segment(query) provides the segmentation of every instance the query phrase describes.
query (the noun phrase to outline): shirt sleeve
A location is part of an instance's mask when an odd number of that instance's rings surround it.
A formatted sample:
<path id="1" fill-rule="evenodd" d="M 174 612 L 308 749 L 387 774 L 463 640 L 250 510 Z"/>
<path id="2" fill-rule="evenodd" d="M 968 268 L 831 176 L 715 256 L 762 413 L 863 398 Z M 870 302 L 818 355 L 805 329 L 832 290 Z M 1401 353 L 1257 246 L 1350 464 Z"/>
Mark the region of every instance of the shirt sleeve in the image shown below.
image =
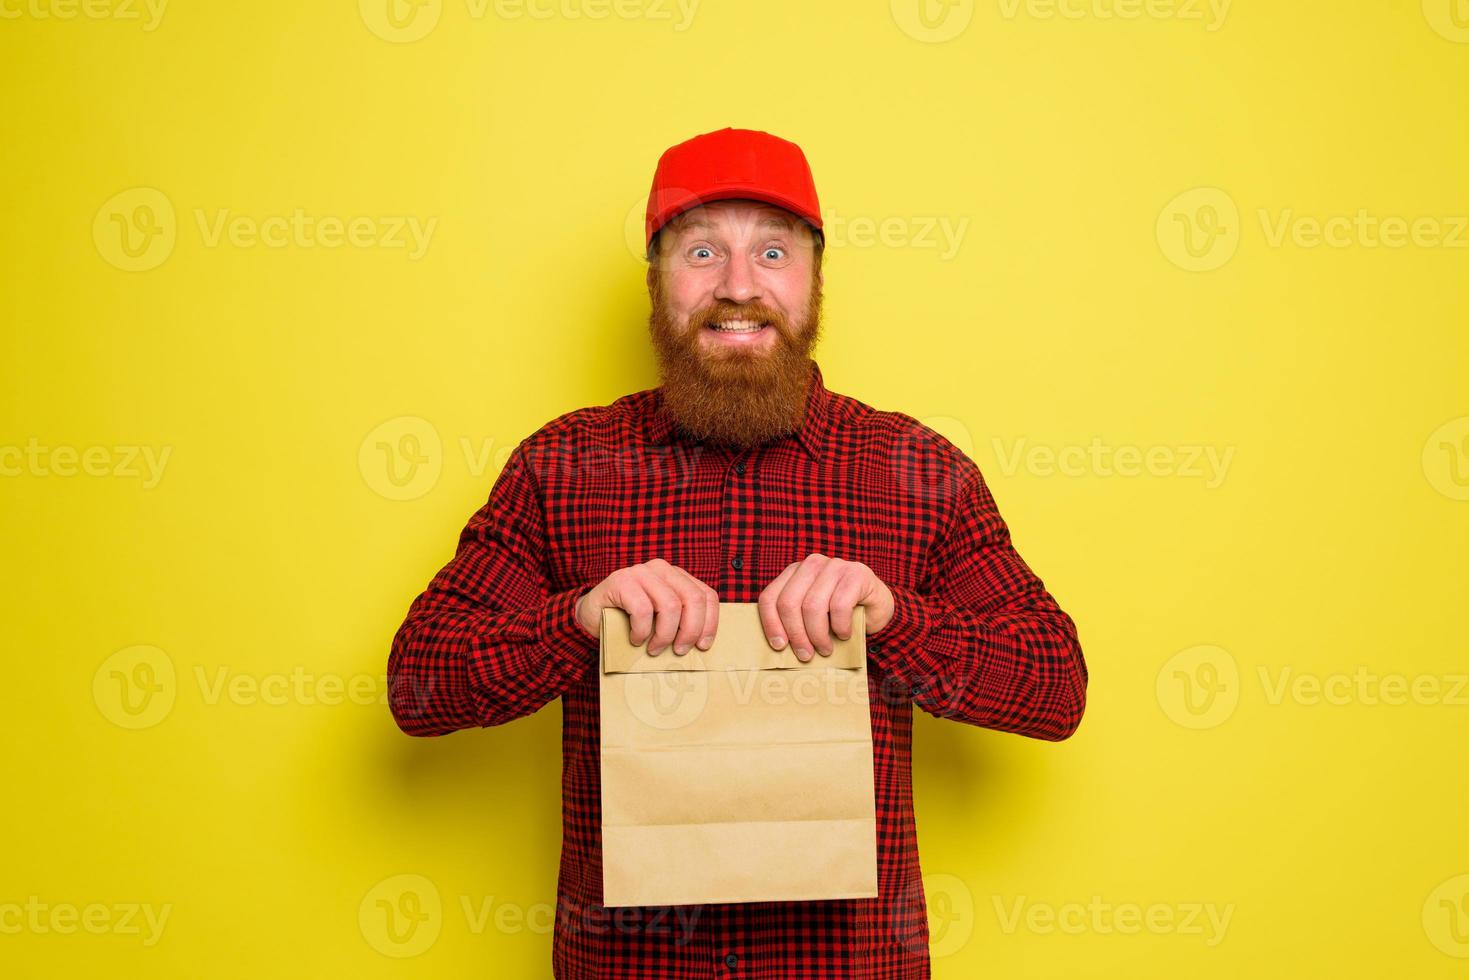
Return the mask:
<path id="1" fill-rule="evenodd" d="M 496 725 L 530 714 L 568 690 L 594 662 L 599 640 L 584 630 L 574 616 L 580 589 L 551 592 L 548 587 L 544 511 L 524 440 L 514 449 L 494 484 L 487 503 L 473 515 L 459 537 L 456 553 L 411 605 L 392 642 L 387 671 L 390 709 L 399 727 L 410 735 L 431 736 L 466 728 Z"/>
<path id="2" fill-rule="evenodd" d="M 1013 548 L 1007 528 L 975 463 L 961 455 L 955 480 L 958 507 L 932 549 L 925 575 L 917 590 L 889 584 L 895 600 L 893 619 L 868 636 L 869 656 L 929 714 L 975 725 L 1058 742 L 1075 733 L 1085 708 L 1088 672 L 1073 622 Z"/>

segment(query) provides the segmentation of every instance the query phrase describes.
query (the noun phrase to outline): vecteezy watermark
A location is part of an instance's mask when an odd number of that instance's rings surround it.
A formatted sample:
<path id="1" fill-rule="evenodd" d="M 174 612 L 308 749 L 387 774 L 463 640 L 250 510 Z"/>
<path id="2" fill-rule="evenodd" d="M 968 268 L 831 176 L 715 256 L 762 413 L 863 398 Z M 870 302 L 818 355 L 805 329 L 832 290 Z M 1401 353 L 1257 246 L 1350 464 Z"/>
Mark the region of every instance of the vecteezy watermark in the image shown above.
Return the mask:
<path id="1" fill-rule="evenodd" d="M 90 902 L 81 905 L 69 902 L 44 903 L 38 895 L 29 895 L 24 902 L 0 902 L 0 934 L 71 935 L 81 932 L 93 935 L 111 935 L 141 938 L 143 947 L 155 946 L 161 938 L 173 908 L 172 903 L 161 904 L 129 902 L 115 903 Z"/>
<path id="2" fill-rule="evenodd" d="M 1007 22 L 1023 18 L 1038 21 L 1132 21 L 1149 20 L 1201 24 L 1208 33 L 1216 32 L 1224 26 L 1233 0 L 995 0 L 999 17 Z M 955 38 L 969 27 L 975 12 L 975 0 L 890 0 L 890 11 L 895 24 L 911 38 L 927 43 L 940 43 Z"/>
<path id="3" fill-rule="evenodd" d="M 927 43 L 940 43 L 953 39 L 966 30 L 974 15 L 975 0 L 890 0 L 890 10 L 893 21 L 903 32 L 913 39 Z"/>
<path id="4" fill-rule="evenodd" d="M 1262 665 L 1256 669 L 1267 704 L 1275 706 L 1288 702 L 1303 706 L 1329 705 L 1400 706 L 1404 705 L 1469 707 L 1469 674 L 1405 674 L 1392 672 L 1379 674 L 1360 664 L 1350 672 L 1298 673 L 1290 665 L 1271 668 Z"/>
<path id="5" fill-rule="evenodd" d="M 193 673 L 203 704 L 213 707 L 222 703 L 238 706 L 264 705 L 269 706 L 304 706 L 377 705 L 386 706 L 389 702 L 386 674 L 361 673 L 353 674 L 319 673 L 298 665 L 284 672 L 249 673 L 218 665 L 210 669 L 195 665 Z"/>
<path id="6" fill-rule="evenodd" d="M 1217 726 L 1232 716 L 1239 702 L 1240 684 L 1238 664 L 1228 651 L 1213 645 L 1199 645 L 1179 651 L 1163 664 L 1156 677 L 1156 697 L 1164 713 L 1177 724 L 1190 729 L 1205 729 Z"/>
<path id="7" fill-rule="evenodd" d="M 930 957 L 936 959 L 954 955 L 968 945 L 975 932 L 977 915 L 973 893 L 964 879 L 949 873 L 928 873 L 917 879 L 911 879 L 896 891 L 890 904 L 885 929 L 890 940 L 912 951 L 921 951 L 926 947 Z"/>
<path id="8" fill-rule="evenodd" d="M 1429 484 L 1441 494 L 1453 500 L 1462 501 L 1469 500 L 1469 415 L 1448 421 L 1435 430 L 1427 439 L 1422 450 L 1422 467 Z"/>
<path id="9" fill-rule="evenodd" d="M 197 208 L 192 209 L 193 223 L 204 248 L 329 250 L 340 249 L 403 251 L 410 261 L 418 261 L 429 251 L 439 218 L 400 214 L 360 215 L 312 214 L 298 207 L 286 212 L 261 216 L 235 213 L 231 208 Z M 149 271 L 163 264 L 174 251 L 180 231 L 174 205 L 167 195 L 153 187 L 135 187 L 117 193 L 100 207 L 93 218 L 93 240 L 102 259 L 121 270 L 133 272 Z"/>
<path id="10" fill-rule="evenodd" d="M 386 420 L 369 431 L 358 446 L 358 469 L 370 490 L 388 500 L 407 501 L 423 497 L 436 486 L 442 474 L 445 461 L 444 443 L 436 426 L 420 416 L 405 415 Z M 476 479 L 501 470 L 517 445 L 516 441 L 461 435 L 456 442 L 467 473 Z"/>
<path id="11" fill-rule="evenodd" d="M 1258 665 L 1255 673 L 1263 703 L 1270 708 L 1288 704 L 1301 707 L 1336 706 L 1390 707 L 1407 706 L 1469 708 L 1469 673 L 1379 673 L 1362 664 L 1349 671 L 1316 672 L 1300 671 L 1290 665 Z M 1165 715 L 1182 727 L 1199 730 L 1218 727 L 1231 717 L 1240 703 L 1243 685 L 1238 663 L 1228 651 L 1215 645 L 1200 645 L 1177 652 L 1164 663 L 1156 677 L 1156 698 Z"/>
<path id="12" fill-rule="evenodd" d="M 1115 477 L 1134 478 L 1144 476 L 1201 480 L 1206 489 L 1216 489 L 1224 482 L 1237 448 L 1197 444 L 1171 445 L 1108 445 L 1095 436 L 1087 445 L 1032 445 L 1024 437 L 1007 442 L 996 437 L 991 443 L 1001 473 L 1008 477 L 1022 471 L 1036 477 Z"/>
<path id="13" fill-rule="evenodd" d="M 1036 934 L 1095 935 L 1173 935 L 1201 938 L 1206 947 L 1214 947 L 1224 941 L 1236 908 L 1235 903 L 1220 904 L 1211 902 L 1110 902 L 1095 894 L 1086 902 L 1074 901 L 1057 903 L 1034 901 L 1023 895 L 1008 901 L 995 894 L 992 899 L 1000 930 L 1007 935 L 1024 931 Z"/>
<path id="14" fill-rule="evenodd" d="M 144 729 L 159 724 L 171 711 L 177 695 L 176 673 L 172 659 L 161 649 L 147 645 L 137 645 L 118 650 L 103 661 L 93 675 L 93 699 L 103 716 L 120 727 L 131 729 Z"/>
<path id="15" fill-rule="evenodd" d="M 684 657 L 698 657 L 696 653 L 680 655 L 664 650 L 656 659 L 655 669 L 625 673 L 619 686 L 623 699 L 633 717 L 653 730 L 664 731 L 682 729 L 700 718 L 709 704 L 711 684 L 722 686 L 718 703 L 740 705 L 797 706 L 869 704 L 870 692 L 866 675 L 856 670 L 823 669 L 824 658 L 819 653 L 804 669 L 776 670 L 718 671 L 683 669 Z M 791 653 L 792 665 L 798 663 Z"/>
<path id="16" fill-rule="evenodd" d="M 971 223 L 969 216 L 937 214 L 844 214 L 833 208 L 824 208 L 821 213 L 823 246 L 828 250 L 848 248 L 859 249 L 881 248 L 935 252 L 940 261 L 950 261 L 959 253 Z M 645 224 L 647 200 L 643 195 L 631 205 L 625 214 L 623 229 L 624 242 L 630 254 L 640 261 L 645 258 Z M 798 224 L 796 238 L 809 240 L 813 236 L 805 224 Z"/>
<path id="17" fill-rule="evenodd" d="M 21 445 L 14 444 L 0 445 L 0 477 L 14 478 L 26 476 L 40 478 L 85 476 L 95 478 L 138 479 L 143 490 L 151 490 L 158 486 L 172 453 L 173 446 L 126 445 L 44 445 L 34 436 Z"/>
<path id="18" fill-rule="evenodd" d="M 890 249 L 937 250 L 940 261 L 949 261 L 957 255 L 970 223 L 968 216 L 956 218 L 945 215 L 887 215 L 880 218 L 866 215 L 846 216 L 831 209 L 822 213 L 824 243 L 828 249 L 881 247 Z"/>
<path id="19" fill-rule="evenodd" d="M 1422 8 L 1424 16 L 1431 28 L 1443 38 L 1456 43 L 1469 43 L 1469 0 L 1422 0 Z"/>
<path id="20" fill-rule="evenodd" d="M 471 21 L 481 21 L 491 16 L 500 21 L 531 20 L 598 21 L 611 19 L 629 21 L 669 22 L 675 32 L 684 32 L 691 26 L 701 0 L 463 0 L 464 14 Z M 444 0 L 358 0 L 359 13 L 366 27 L 381 39 L 394 43 L 410 43 L 426 37 L 439 26 L 446 6 Z"/>
<path id="21" fill-rule="evenodd" d="M 1341 214 L 1322 217 L 1296 214 L 1293 208 L 1274 209 L 1260 208 L 1257 213 L 1266 242 L 1271 248 L 1280 248 L 1287 244 L 1300 248 L 1329 247 L 1339 249 L 1357 247 L 1369 249 L 1382 248 L 1469 249 L 1469 215 L 1378 216 L 1361 207 L 1352 215 Z"/>
<path id="22" fill-rule="evenodd" d="M 1201 272 L 1219 268 L 1233 257 L 1240 241 L 1240 221 L 1238 209 L 1232 198 L 1224 191 L 1213 187 L 1201 187 L 1182 192 L 1167 203 L 1156 218 L 1155 236 L 1161 250 L 1168 259 L 1184 270 Z"/>
<path id="23" fill-rule="evenodd" d="M 1397 249 L 1411 248 L 1456 250 L 1469 248 L 1469 215 L 1381 215 L 1360 207 L 1351 213 L 1303 216 L 1290 207 L 1264 208 L 1255 209 L 1263 242 L 1268 248 Z M 1169 201 L 1158 215 L 1155 232 L 1161 252 L 1174 264 L 1189 271 L 1203 272 L 1220 268 L 1234 256 L 1242 241 L 1242 223 L 1238 206 L 1230 195 L 1216 187 L 1201 187 L 1185 191 Z"/>
<path id="24" fill-rule="evenodd" d="M 139 23 L 144 32 L 153 32 L 160 24 L 169 0 L 0 0 L 0 19 L 7 20 L 29 19 L 42 21 L 107 20 Z"/>
<path id="25" fill-rule="evenodd" d="M 1446 955 L 1457 958 L 1469 958 L 1469 874 L 1461 874 L 1443 881 L 1427 895 L 1422 910 L 1422 922 L 1425 933 L 1433 946 Z"/>
<path id="26" fill-rule="evenodd" d="M 109 199 L 96 212 L 93 223 L 93 238 L 100 255 L 112 265 L 125 271 L 146 271 L 161 265 L 171 255 L 177 240 L 177 222 L 172 201 L 162 192 L 152 187 L 135 187 L 120 192 Z"/>
<path id="27" fill-rule="evenodd" d="M 954 874 L 937 873 L 922 876 L 927 913 L 930 955 L 935 958 L 942 958 L 955 954 L 965 947 L 973 936 L 977 919 L 973 894 L 964 880 Z"/>
<path id="28" fill-rule="evenodd" d="M 1002 19 L 1014 20 L 1021 16 L 1036 20 L 1076 20 L 1123 21 L 1152 20 L 1202 24 L 1206 32 L 1214 33 L 1223 27 L 1233 0 L 997 0 Z"/>
<path id="29" fill-rule="evenodd" d="M 205 706 L 332 707 L 345 705 L 382 706 L 389 705 L 389 687 L 385 673 L 361 673 L 343 674 L 311 670 L 299 665 L 284 671 L 250 672 L 219 665 L 209 668 L 196 664 L 191 673 L 200 703 Z M 137 730 L 153 727 L 170 716 L 181 691 L 173 658 L 156 646 L 140 645 L 122 649 L 107 657 L 93 674 L 93 700 L 104 717 L 120 727 Z"/>
<path id="30" fill-rule="evenodd" d="M 358 468 L 368 489 L 388 500 L 405 501 L 419 498 L 430 492 L 437 484 L 449 460 L 461 459 L 465 472 L 474 480 L 500 473 L 514 458 L 518 444 L 514 439 L 463 435 L 456 438 L 457 453 L 448 448 L 437 427 L 422 416 L 405 415 L 386 420 L 371 429 L 358 446 Z M 608 479 L 620 474 L 635 475 L 670 492 L 696 477 L 698 460 L 714 451 L 700 444 L 629 445 L 594 442 L 586 445 L 573 445 L 547 440 L 526 443 L 520 459 L 538 485 Z"/>
<path id="31" fill-rule="evenodd" d="M 359 930 L 370 946 L 387 957 L 401 958 L 416 956 L 428 950 L 437 940 L 443 925 L 442 897 L 434 883 L 422 875 L 400 874 L 380 881 L 367 891 L 359 903 L 358 916 Z"/>
<path id="32" fill-rule="evenodd" d="M 675 946 L 685 946 L 692 940 L 702 906 L 681 906 L 655 908 L 587 906 L 574 908 L 570 903 L 514 902 L 496 896 L 460 894 L 453 903 L 462 914 L 464 929 L 471 935 L 481 935 L 490 930 L 502 935 L 549 934 L 558 922 L 569 932 L 596 934 L 642 934 L 665 937 Z M 434 945 L 451 919 L 436 883 L 421 874 L 398 874 L 376 883 L 364 895 L 358 906 L 359 931 L 370 946 L 387 957 L 404 958 L 421 955 Z"/>

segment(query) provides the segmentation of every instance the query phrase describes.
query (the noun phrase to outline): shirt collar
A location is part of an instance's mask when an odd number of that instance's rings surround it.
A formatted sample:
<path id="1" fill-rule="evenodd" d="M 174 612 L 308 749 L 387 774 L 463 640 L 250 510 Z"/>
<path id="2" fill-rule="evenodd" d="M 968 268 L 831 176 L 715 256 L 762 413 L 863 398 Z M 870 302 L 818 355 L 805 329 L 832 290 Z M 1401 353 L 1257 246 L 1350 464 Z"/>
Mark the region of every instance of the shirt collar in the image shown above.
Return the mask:
<path id="1" fill-rule="evenodd" d="M 831 392 L 826 388 L 819 365 L 812 359 L 807 401 L 802 420 L 794 435 L 795 442 L 814 460 L 820 460 L 823 447 L 830 437 L 833 420 Z M 661 445 L 681 441 L 692 441 L 691 437 L 678 428 L 671 417 L 663 408 L 660 392 L 648 416 L 645 431 L 649 445 Z M 785 435 L 782 439 L 793 438 Z"/>

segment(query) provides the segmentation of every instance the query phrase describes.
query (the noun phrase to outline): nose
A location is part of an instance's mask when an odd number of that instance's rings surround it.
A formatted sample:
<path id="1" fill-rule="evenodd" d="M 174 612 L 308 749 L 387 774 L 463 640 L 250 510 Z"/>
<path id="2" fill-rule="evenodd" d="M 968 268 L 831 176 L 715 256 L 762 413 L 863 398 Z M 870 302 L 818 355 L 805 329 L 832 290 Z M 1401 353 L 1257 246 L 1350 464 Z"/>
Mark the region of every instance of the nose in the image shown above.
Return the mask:
<path id="1" fill-rule="evenodd" d="M 741 252 L 735 252 L 725 264 L 714 293 L 716 299 L 738 304 L 746 304 L 758 299 L 760 295 L 754 276 L 754 271 L 751 259 Z"/>

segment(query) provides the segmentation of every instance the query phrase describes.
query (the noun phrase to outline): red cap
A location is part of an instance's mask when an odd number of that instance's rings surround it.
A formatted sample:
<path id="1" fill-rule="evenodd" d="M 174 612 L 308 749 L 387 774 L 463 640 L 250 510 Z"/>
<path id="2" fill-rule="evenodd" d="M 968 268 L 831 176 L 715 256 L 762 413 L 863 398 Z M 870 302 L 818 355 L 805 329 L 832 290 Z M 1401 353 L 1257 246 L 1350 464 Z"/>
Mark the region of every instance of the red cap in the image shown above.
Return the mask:
<path id="1" fill-rule="evenodd" d="M 666 150 L 659 160 L 648 199 L 645 222 L 645 255 L 655 234 L 673 217 L 696 206 L 723 199 L 753 199 L 788 210 L 808 222 L 821 234 L 822 222 L 814 180 L 805 155 L 798 145 L 762 131 L 727 128 L 697 136 Z"/>

